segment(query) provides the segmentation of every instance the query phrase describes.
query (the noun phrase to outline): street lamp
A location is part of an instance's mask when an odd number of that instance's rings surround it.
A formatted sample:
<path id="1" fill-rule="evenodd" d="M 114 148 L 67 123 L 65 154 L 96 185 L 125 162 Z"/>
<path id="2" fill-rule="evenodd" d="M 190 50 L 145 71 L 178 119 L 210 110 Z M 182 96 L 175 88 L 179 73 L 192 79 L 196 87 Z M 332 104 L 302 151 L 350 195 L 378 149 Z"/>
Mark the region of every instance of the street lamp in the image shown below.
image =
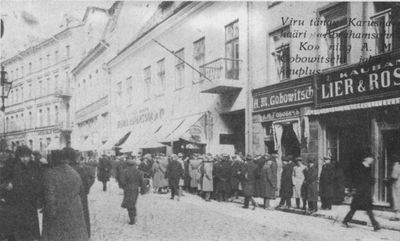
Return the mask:
<path id="1" fill-rule="evenodd" d="M 5 99 L 9 97 L 8 96 L 12 86 L 12 82 L 9 82 L 8 79 L 8 73 L 4 70 L 4 66 L 1 66 L 1 80 L 0 84 L 2 89 L 1 96 L 2 101 L 2 105 L 0 110 L 4 113 L 5 111 Z"/>
<path id="2" fill-rule="evenodd" d="M 5 119 L 6 121 L 5 112 L 5 99 L 9 97 L 8 96 L 12 86 L 12 82 L 9 82 L 8 79 L 8 73 L 4 70 L 4 66 L 1 66 L 0 78 L 1 94 L 2 105 L 0 109 L 3 113 L 3 139 L 1 140 L 0 147 L 1 151 L 4 151 L 7 145 L 6 138 L 6 124 Z"/>

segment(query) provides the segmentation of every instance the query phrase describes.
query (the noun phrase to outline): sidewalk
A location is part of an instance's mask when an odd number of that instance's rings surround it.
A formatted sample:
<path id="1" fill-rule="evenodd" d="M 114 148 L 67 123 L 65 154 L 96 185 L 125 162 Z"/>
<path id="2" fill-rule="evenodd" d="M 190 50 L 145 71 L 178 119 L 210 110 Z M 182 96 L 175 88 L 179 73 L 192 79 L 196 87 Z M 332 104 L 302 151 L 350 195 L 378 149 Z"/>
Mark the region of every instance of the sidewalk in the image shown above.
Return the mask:
<path id="1" fill-rule="evenodd" d="M 310 216 L 332 220 L 339 222 L 341 222 L 347 213 L 350 209 L 350 205 L 338 205 L 332 206 L 332 210 L 320 210 L 321 203 L 319 201 L 318 205 L 319 209 L 317 212 L 311 214 L 303 210 L 292 208 L 280 208 L 275 210 L 279 211 L 288 212 L 297 214 Z M 395 231 L 400 231 L 400 221 L 390 221 L 389 219 L 393 216 L 393 212 L 388 211 L 384 211 L 374 210 L 375 218 L 380 224 L 382 229 L 394 230 Z M 360 210 L 356 212 L 351 223 L 362 225 L 372 226 L 368 217 L 365 211 Z M 280 199 L 278 198 L 269 202 L 272 208 L 278 206 Z M 261 206 L 263 205 L 263 199 L 259 198 L 255 198 L 256 202 Z M 243 203 L 243 196 L 238 199 L 234 200 L 234 202 L 239 203 Z M 292 199 L 292 206 L 295 205 L 295 201 L 296 200 Z"/>

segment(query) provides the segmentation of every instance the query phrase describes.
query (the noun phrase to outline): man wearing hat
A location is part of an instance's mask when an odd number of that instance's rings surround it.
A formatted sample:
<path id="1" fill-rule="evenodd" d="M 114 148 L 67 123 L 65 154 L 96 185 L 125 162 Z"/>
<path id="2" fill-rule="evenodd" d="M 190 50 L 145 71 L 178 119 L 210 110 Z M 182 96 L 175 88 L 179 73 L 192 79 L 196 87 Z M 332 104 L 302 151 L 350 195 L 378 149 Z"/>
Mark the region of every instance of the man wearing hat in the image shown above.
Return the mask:
<path id="1" fill-rule="evenodd" d="M 315 159 L 309 159 L 308 162 L 308 166 L 304 171 L 305 180 L 304 181 L 304 190 L 305 196 L 308 202 L 309 211 L 312 213 L 317 211 L 318 209 L 318 204 L 317 206 L 318 200 L 318 168 L 315 164 Z"/>
<path id="2" fill-rule="evenodd" d="M 183 190 L 185 179 L 184 181 L 185 173 L 185 164 L 183 159 L 183 155 L 182 153 L 178 153 L 177 156 L 178 157 L 177 161 L 181 164 L 182 168 L 183 171 L 182 176 L 179 180 L 179 184 L 178 195 L 179 199 L 182 195 L 183 197 Z"/>
<path id="3" fill-rule="evenodd" d="M 374 178 L 372 174 L 372 170 L 371 166 L 374 161 L 372 154 L 366 154 L 363 159 L 362 163 L 355 169 L 354 181 L 355 189 L 356 187 L 356 192 L 353 198 L 351 205 L 351 209 L 343 220 L 343 224 L 347 227 L 349 226 L 348 224 L 357 210 L 365 210 L 369 217 L 375 231 L 380 230 L 380 225 L 375 219 L 374 215 L 372 211 L 372 190 L 374 183 Z"/>
<path id="4" fill-rule="evenodd" d="M 132 225 L 136 223 L 136 214 L 137 216 L 136 204 L 139 194 L 139 190 L 142 195 L 145 194 L 146 188 L 144 180 L 143 173 L 137 169 L 137 162 L 136 158 L 129 158 L 127 161 L 127 167 L 122 171 L 121 178 L 121 185 L 124 191 L 124 195 L 123 200 L 121 207 L 127 209 L 130 221 L 129 224 Z"/>
<path id="5" fill-rule="evenodd" d="M 179 162 L 178 160 L 178 156 L 174 153 L 173 156 L 172 154 L 168 163 L 165 175 L 168 180 L 171 191 L 171 199 L 173 200 L 176 194 L 177 195 L 178 193 L 178 202 L 180 199 L 178 191 L 179 185 L 179 181 L 183 176 L 183 170 L 182 166 Z"/>
<path id="6" fill-rule="evenodd" d="M 393 218 L 391 218 L 391 221 L 400 221 L 400 153 L 392 156 L 393 164 L 392 172 L 391 175 L 392 181 L 393 181 L 391 186 L 392 190 L 393 204 L 393 208 L 395 212 L 395 214 Z"/>
<path id="7" fill-rule="evenodd" d="M 333 188 L 334 182 L 335 172 L 334 167 L 331 163 L 331 159 L 328 155 L 323 158 L 324 162 L 320 176 L 319 187 L 319 194 L 321 198 L 321 208 L 326 210 L 330 210 L 332 206 L 332 204 L 334 193 L 334 186 Z"/>
<path id="8" fill-rule="evenodd" d="M 275 199 L 275 194 L 277 187 L 277 166 L 275 161 L 272 156 L 271 156 L 267 154 L 262 157 L 266 160 L 265 161 L 264 165 L 261 167 L 260 172 L 260 191 L 259 195 L 264 199 L 264 209 L 269 209 L 270 207 L 270 201 L 271 199 Z"/>
<path id="9" fill-rule="evenodd" d="M 243 194 L 245 198 L 243 208 L 246 208 L 245 209 L 249 208 L 249 203 L 250 201 L 253 205 L 253 210 L 258 206 L 256 202 L 253 197 L 254 196 L 256 191 L 255 189 L 257 174 L 258 165 L 255 163 L 252 156 L 248 155 L 246 157 L 246 162 L 244 166 L 244 171 L 243 169 L 242 174 L 243 182 L 242 180 L 243 188 Z"/>
<path id="10" fill-rule="evenodd" d="M 293 195 L 293 184 L 292 180 L 293 170 L 293 165 L 291 159 L 292 157 L 288 156 L 287 156 L 282 157 L 283 168 L 282 166 L 281 180 L 280 197 L 281 199 L 279 204 L 277 208 L 281 207 L 286 204 L 286 207 L 290 208 L 291 206 L 291 199 Z"/>
<path id="11" fill-rule="evenodd" d="M 8 184 L 6 187 L 7 192 L 4 197 L 5 202 L 9 207 L 12 212 L 12 216 L 10 222 L 13 224 L 10 232 L 14 234 L 8 240 L 38 240 L 40 236 L 37 208 L 41 200 L 41 195 L 43 190 L 42 179 L 42 171 L 39 163 L 32 161 L 32 151 L 27 146 L 23 145 L 18 147 L 15 154 L 15 158 L 8 161 L 5 166 L 4 175 L 5 175 L 3 180 Z"/>

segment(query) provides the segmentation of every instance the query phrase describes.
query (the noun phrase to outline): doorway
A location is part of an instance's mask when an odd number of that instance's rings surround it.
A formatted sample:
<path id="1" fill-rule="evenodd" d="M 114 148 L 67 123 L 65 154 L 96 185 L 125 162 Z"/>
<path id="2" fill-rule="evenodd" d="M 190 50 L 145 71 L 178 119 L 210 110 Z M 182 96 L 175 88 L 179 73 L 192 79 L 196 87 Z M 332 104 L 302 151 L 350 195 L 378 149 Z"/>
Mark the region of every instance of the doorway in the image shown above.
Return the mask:
<path id="1" fill-rule="evenodd" d="M 301 148 L 300 149 L 300 144 L 295 133 L 293 129 L 293 123 L 288 123 L 290 124 L 284 124 L 282 125 L 283 129 L 282 136 L 281 144 L 282 148 L 282 155 L 285 156 L 292 155 L 290 156 L 296 157 L 300 156 L 300 152 Z"/>
<path id="2" fill-rule="evenodd" d="M 389 180 L 392 172 L 394 160 L 393 159 L 393 155 L 400 154 L 400 129 L 395 130 L 388 130 L 382 132 L 383 136 L 383 161 L 379 162 L 380 167 L 379 170 L 378 185 L 379 201 L 387 203 L 392 207 L 393 203 L 392 196 L 391 184 Z"/>

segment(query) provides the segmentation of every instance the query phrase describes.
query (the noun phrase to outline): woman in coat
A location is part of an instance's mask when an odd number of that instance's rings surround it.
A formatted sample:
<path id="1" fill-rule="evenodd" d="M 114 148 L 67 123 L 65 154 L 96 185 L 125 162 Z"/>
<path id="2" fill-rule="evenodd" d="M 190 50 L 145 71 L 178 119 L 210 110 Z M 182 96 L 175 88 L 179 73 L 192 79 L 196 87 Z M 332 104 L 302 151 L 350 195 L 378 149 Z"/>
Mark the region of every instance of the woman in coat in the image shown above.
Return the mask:
<path id="1" fill-rule="evenodd" d="M 168 187 L 168 181 L 165 177 L 166 167 L 167 163 L 166 158 L 164 161 L 164 158 L 160 157 L 153 163 L 153 174 L 154 172 L 153 179 L 153 183 L 154 191 L 160 193 L 161 193 L 163 188 Z"/>
<path id="2" fill-rule="evenodd" d="M 276 161 L 271 158 L 273 157 L 267 157 L 267 159 L 260 171 L 260 185 L 261 183 L 260 191 L 260 195 L 264 200 L 264 207 L 265 209 L 270 207 L 270 201 L 271 199 L 275 199 L 275 195 L 277 188 L 277 166 Z"/>
<path id="3" fill-rule="evenodd" d="M 198 185 L 200 177 L 199 172 L 199 168 L 201 164 L 202 161 L 199 159 L 197 158 L 199 157 L 195 154 L 189 161 L 188 167 L 189 171 L 190 181 L 190 190 L 193 194 L 194 193 L 198 190 Z"/>
<path id="4" fill-rule="evenodd" d="M 202 168 L 202 191 L 204 192 L 206 201 L 210 201 L 211 192 L 215 191 L 214 190 L 213 186 L 213 162 L 207 157 L 205 157 Z"/>
<path id="5" fill-rule="evenodd" d="M 316 212 L 318 209 L 317 202 L 318 204 L 318 169 L 316 165 L 315 164 L 315 160 L 312 159 L 308 161 L 308 167 L 304 171 L 305 178 L 304 182 L 305 190 L 305 198 L 307 199 L 308 203 L 309 211 L 312 212 Z"/>
<path id="6" fill-rule="evenodd" d="M 7 189 L 7 193 L 4 194 L 4 200 L 9 209 L 12 216 L 10 217 L 11 227 L 13 235 L 8 239 L 21 240 L 38 240 L 40 236 L 37 210 L 42 200 L 41 198 L 43 189 L 42 182 L 42 171 L 39 163 L 33 161 L 31 156 L 32 152 L 27 146 L 19 146 L 16 151 L 16 155 L 15 159 L 11 159 L 6 163 L 4 173 L 5 177 L 4 178 L 5 182 L 10 184 Z"/>
<path id="7" fill-rule="evenodd" d="M 300 208 L 300 200 L 302 197 L 302 186 L 305 178 L 304 175 L 304 169 L 307 168 L 303 165 L 302 160 L 299 156 L 296 160 L 295 165 L 293 169 L 292 181 L 294 186 L 294 197 L 296 201 L 296 206 L 299 210 Z M 306 204 L 303 198 L 303 206 L 305 209 L 306 205 Z"/>
<path id="8" fill-rule="evenodd" d="M 81 192 L 80 195 L 83 209 L 87 230 L 89 238 L 91 235 L 91 230 L 90 217 L 88 203 L 88 195 L 90 191 L 91 186 L 94 184 L 95 178 L 95 174 L 89 166 L 81 164 L 76 157 L 76 153 L 74 149 L 67 147 L 62 150 L 62 152 L 63 158 L 67 161 L 72 168 L 78 173 L 81 179 L 83 186 L 84 192 Z"/>
<path id="9" fill-rule="evenodd" d="M 249 206 L 249 202 L 251 201 L 253 205 L 253 210 L 258 206 L 253 197 L 254 196 L 256 191 L 255 189 L 257 173 L 258 167 L 251 156 L 247 156 L 246 159 L 246 165 L 245 163 L 244 168 L 242 171 L 242 175 L 243 181 L 242 179 L 243 187 L 243 194 L 245 197 L 244 204 L 243 208 L 248 208 Z"/>
<path id="10" fill-rule="evenodd" d="M 41 241 L 85 241 L 89 240 L 86 226 L 81 199 L 81 195 L 85 192 L 80 176 L 73 168 L 68 165 L 60 150 L 56 150 L 51 152 L 49 160 L 49 164 L 50 168 L 47 168 L 44 173 L 44 201 L 45 199 L 43 214 L 43 227 Z"/>
<path id="11" fill-rule="evenodd" d="M 398 154 L 393 156 L 394 163 L 391 175 L 392 180 L 393 178 L 392 189 L 393 204 L 393 208 L 395 211 L 395 216 L 391 220 L 395 221 L 399 221 L 400 219 L 400 154 Z"/>

